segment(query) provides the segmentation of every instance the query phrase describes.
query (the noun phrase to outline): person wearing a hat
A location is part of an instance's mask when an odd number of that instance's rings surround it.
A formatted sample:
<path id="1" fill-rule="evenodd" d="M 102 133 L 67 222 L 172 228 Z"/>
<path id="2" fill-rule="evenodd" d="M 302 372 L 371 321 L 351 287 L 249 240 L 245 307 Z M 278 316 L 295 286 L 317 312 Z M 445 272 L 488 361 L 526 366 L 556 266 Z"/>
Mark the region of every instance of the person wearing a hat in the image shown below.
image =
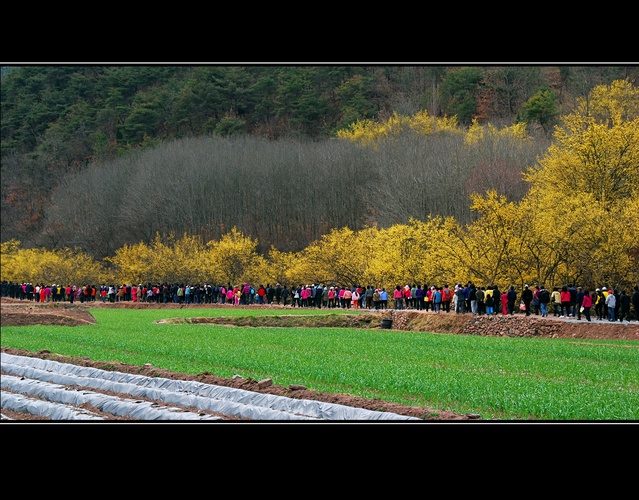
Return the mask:
<path id="1" fill-rule="evenodd" d="M 606 297 L 605 304 L 607 307 L 608 312 L 607 317 L 609 321 L 614 322 L 616 319 L 615 315 L 616 297 L 612 290 L 608 292 Z"/>
<path id="2" fill-rule="evenodd" d="M 599 321 L 603 320 L 604 304 L 605 298 L 601 289 L 597 287 L 593 295 L 593 300 L 594 308 L 596 316 Z"/>
<path id="3" fill-rule="evenodd" d="M 604 318 L 608 318 L 608 306 L 606 300 L 609 293 L 609 292 L 606 286 L 602 286 L 601 288 L 601 292 L 603 299 L 603 314 L 602 321 Z"/>
<path id="4" fill-rule="evenodd" d="M 336 300 L 336 295 L 334 286 L 330 286 L 328 291 L 327 294 L 328 304 L 327 308 L 335 308 Z"/>
<path id="5" fill-rule="evenodd" d="M 324 286 L 322 287 L 321 298 L 321 305 L 320 307 L 328 308 L 328 302 L 329 304 L 328 296 L 329 288 L 328 286 Z"/>

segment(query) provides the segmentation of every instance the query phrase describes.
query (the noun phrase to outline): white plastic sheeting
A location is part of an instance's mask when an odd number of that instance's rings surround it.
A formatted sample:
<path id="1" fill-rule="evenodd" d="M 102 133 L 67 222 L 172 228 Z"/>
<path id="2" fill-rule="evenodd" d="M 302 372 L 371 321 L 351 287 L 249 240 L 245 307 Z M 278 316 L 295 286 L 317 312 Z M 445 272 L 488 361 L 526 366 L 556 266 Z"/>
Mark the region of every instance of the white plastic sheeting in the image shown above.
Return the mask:
<path id="1" fill-rule="evenodd" d="M 128 416 L 133 419 L 150 420 L 199 420 L 204 419 L 221 420 L 222 418 L 209 415 L 201 415 L 175 408 L 159 407 L 153 402 L 125 399 L 84 390 L 68 390 L 65 386 L 36 380 L 28 380 L 9 375 L 3 375 L 1 383 L 2 389 L 13 391 L 25 396 L 21 400 L 9 398 L 5 403 L 5 397 L 15 395 L 11 393 L 2 392 L 2 407 L 13 410 L 49 417 L 55 420 L 103 420 L 103 418 L 88 411 L 74 408 L 87 404 L 107 413 L 118 416 Z M 34 400 L 34 396 L 45 400 Z M 66 384 L 69 378 L 64 376 Z"/>
<path id="2" fill-rule="evenodd" d="M 103 420 L 102 417 L 92 414 L 85 410 L 77 409 L 61 404 L 37 400 L 17 394 L 2 391 L 1 395 L 2 401 L 2 407 L 11 410 L 22 413 L 47 417 L 57 420 Z"/>
<path id="3" fill-rule="evenodd" d="M 191 381 L 176 380 L 116 372 L 40 359 L 1 353 L 1 388 L 1 408 L 49 417 L 53 420 L 98 420 L 103 417 L 77 407 L 84 404 L 90 405 L 104 412 L 137 420 L 225 420 L 220 416 L 184 410 L 190 408 L 253 420 L 286 421 L 300 420 L 305 421 L 387 421 L 404 420 L 421 421 L 417 418 L 310 400 L 302 400 Z M 91 389 L 113 392 L 132 398 L 119 398 L 91 391 Z M 163 402 L 172 406 L 161 407 L 156 403 L 134 399 L 136 396 Z"/>

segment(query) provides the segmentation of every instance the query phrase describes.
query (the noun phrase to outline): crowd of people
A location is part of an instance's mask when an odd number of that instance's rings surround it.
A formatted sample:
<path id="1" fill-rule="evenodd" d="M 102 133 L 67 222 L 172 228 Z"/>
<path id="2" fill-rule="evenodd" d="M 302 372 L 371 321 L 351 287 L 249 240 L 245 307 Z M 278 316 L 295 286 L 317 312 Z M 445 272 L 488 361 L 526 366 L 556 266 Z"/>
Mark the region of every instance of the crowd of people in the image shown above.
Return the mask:
<path id="1" fill-rule="evenodd" d="M 396 310 L 410 309 L 427 312 L 484 315 L 512 315 L 517 313 L 546 317 L 551 313 L 556 317 L 590 321 L 594 318 L 600 321 L 639 321 L 639 286 L 635 286 L 630 295 L 627 291 L 602 286 L 592 291 L 570 284 L 548 290 L 542 284 L 532 287 L 526 284 L 519 295 L 513 285 L 503 292 L 496 286 L 477 286 L 473 283 L 437 286 L 433 285 L 398 285 L 390 292 L 383 287 L 365 286 L 333 286 L 321 284 L 300 285 L 289 288 L 279 283 L 255 286 L 248 283 L 237 285 L 213 285 L 206 283 L 200 285 L 166 284 L 77 285 L 17 283 L 2 281 L 2 297 L 41 302 L 89 302 L 98 300 L 111 303 L 123 301 L 191 304 L 276 305 L 303 307 L 383 310 L 392 308 Z"/>

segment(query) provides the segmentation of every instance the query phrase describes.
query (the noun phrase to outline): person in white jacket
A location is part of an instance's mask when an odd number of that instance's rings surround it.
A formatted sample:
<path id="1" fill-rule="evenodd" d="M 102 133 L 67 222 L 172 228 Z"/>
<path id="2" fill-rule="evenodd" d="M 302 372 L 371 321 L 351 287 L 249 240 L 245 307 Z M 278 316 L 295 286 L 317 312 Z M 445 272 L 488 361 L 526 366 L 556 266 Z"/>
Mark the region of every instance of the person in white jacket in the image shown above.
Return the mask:
<path id="1" fill-rule="evenodd" d="M 605 301 L 608 311 L 608 320 L 614 323 L 615 319 L 615 312 L 616 298 L 614 294 L 613 290 L 609 290 L 606 298 Z"/>

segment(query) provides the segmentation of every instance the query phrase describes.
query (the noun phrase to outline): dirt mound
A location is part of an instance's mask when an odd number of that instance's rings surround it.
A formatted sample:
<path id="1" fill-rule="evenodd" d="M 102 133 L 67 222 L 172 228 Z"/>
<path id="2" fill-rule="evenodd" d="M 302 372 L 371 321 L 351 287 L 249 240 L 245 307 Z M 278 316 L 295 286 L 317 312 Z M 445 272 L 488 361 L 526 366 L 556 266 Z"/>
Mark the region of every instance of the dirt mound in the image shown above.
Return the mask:
<path id="1" fill-rule="evenodd" d="M 95 319 L 86 306 L 55 302 L 45 303 L 30 302 L 3 298 L 0 304 L 0 322 L 1 326 L 53 325 L 60 326 L 74 326 L 97 323 Z"/>
<path id="2" fill-rule="evenodd" d="M 639 322 L 614 322 L 593 320 L 588 323 L 583 317 L 580 321 L 575 318 L 556 318 L 552 316 L 544 317 L 533 315 L 527 317 L 523 314 L 509 315 L 476 316 L 469 314 L 442 313 L 438 314 L 415 311 L 393 311 L 388 317 L 393 318 L 392 328 L 398 330 L 490 336 L 600 339 L 639 340 Z"/>
<path id="3" fill-rule="evenodd" d="M 152 308 L 167 309 L 167 317 L 164 322 L 210 323 L 249 327 L 330 327 L 381 328 L 382 319 L 392 319 L 392 330 L 492 336 L 564 338 L 639 340 L 639 322 L 615 322 L 567 318 L 515 315 L 475 316 L 471 314 L 439 313 L 410 310 L 397 310 L 372 311 L 366 315 L 324 315 L 297 316 L 289 314 L 291 307 L 271 305 L 232 306 L 217 304 L 165 304 L 133 302 L 103 303 L 99 301 L 86 304 L 40 303 L 1 298 L 1 326 L 22 326 L 38 324 L 72 326 L 96 323 L 95 318 L 89 313 L 89 308 L 147 309 Z M 282 315 L 272 316 L 236 318 L 232 317 L 216 317 L 172 318 L 168 311 L 176 309 L 207 309 L 212 308 L 281 309 Z"/>

